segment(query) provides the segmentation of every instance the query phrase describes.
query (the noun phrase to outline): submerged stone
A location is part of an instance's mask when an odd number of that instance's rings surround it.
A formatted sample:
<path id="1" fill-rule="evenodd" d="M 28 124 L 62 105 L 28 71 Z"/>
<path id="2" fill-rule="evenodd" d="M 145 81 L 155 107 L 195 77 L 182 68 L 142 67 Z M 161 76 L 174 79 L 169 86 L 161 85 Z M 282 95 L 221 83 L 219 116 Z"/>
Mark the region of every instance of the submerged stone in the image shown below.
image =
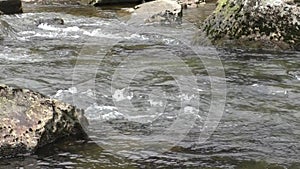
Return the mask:
<path id="1" fill-rule="evenodd" d="M 51 25 L 64 25 L 64 20 L 62 18 L 58 18 L 57 17 L 53 18 L 41 18 L 35 21 L 36 25 L 44 24 Z"/>
<path id="2" fill-rule="evenodd" d="M 253 0 L 249 1 L 245 0 L 219 0 L 218 5 L 214 13 L 207 18 L 203 25 L 202 29 L 204 32 L 212 42 L 214 44 L 222 46 L 227 46 L 234 45 L 253 48 L 280 49 L 291 49 L 300 50 L 300 8 L 294 0 Z"/>
<path id="3" fill-rule="evenodd" d="M 20 89 L 9 87 L 5 85 L 0 85 L 0 158 L 7 157 L 12 157 L 19 154 L 32 153 L 39 148 L 45 145 L 53 142 L 59 139 L 71 136 L 72 138 L 79 139 L 86 139 L 87 137 L 82 124 L 87 124 L 87 120 L 84 116 L 82 110 L 77 109 L 73 106 L 54 99 L 50 99 L 38 93 L 25 89 Z"/>

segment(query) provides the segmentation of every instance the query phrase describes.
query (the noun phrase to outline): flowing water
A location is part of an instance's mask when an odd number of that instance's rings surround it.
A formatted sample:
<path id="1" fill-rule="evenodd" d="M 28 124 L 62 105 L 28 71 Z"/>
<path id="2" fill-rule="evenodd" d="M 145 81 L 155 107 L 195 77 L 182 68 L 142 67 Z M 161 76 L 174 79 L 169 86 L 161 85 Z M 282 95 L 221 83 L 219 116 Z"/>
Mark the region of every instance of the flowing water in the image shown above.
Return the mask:
<path id="1" fill-rule="evenodd" d="M 0 168 L 300 168 L 300 53 L 295 51 L 232 50 L 203 46 L 192 43 L 197 35 L 197 25 L 213 10 L 214 4 L 184 12 L 185 19 L 181 25 L 168 25 L 138 24 L 119 8 L 97 8 L 73 6 L 44 6 L 43 5 L 25 5 L 25 14 L 1 17 L 0 61 L 0 83 L 27 88 L 73 104 L 80 108 L 84 109 L 90 124 L 87 129 L 91 141 L 61 141 L 43 148 L 33 155 L 0 161 Z M 65 25 L 45 24 L 38 24 L 38 19 L 62 18 Z M 218 125 L 214 132 L 207 138 L 216 125 Z"/>

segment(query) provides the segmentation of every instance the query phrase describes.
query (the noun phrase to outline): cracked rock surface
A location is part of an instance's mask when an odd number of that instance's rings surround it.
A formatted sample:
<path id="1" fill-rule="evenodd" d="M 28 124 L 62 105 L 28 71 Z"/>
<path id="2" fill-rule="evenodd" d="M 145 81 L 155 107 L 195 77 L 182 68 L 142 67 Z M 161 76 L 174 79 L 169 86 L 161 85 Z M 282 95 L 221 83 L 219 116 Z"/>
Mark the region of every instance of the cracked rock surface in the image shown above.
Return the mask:
<path id="1" fill-rule="evenodd" d="M 84 116 L 82 111 L 73 106 L 54 99 L 50 99 L 38 93 L 25 89 L 20 89 L 9 87 L 5 85 L 0 85 L 0 158 L 7 157 L 12 157 L 19 154 L 32 153 L 38 148 L 64 137 L 70 136 L 77 139 L 86 139 L 87 137 L 84 131 L 83 124 L 87 125 L 87 120 Z"/>

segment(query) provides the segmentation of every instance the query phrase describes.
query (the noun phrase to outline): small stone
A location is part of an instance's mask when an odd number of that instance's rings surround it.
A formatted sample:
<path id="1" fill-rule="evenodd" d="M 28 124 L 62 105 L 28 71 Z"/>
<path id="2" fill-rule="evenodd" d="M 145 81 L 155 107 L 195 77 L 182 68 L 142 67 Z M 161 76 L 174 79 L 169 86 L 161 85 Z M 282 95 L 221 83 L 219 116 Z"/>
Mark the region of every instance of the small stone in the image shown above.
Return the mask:
<path id="1" fill-rule="evenodd" d="M 36 23 L 36 25 L 44 24 L 51 25 L 64 25 L 64 20 L 61 18 L 45 18 L 47 19 L 42 18 L 44 19 L 39 19 L 35 21 Z"/>

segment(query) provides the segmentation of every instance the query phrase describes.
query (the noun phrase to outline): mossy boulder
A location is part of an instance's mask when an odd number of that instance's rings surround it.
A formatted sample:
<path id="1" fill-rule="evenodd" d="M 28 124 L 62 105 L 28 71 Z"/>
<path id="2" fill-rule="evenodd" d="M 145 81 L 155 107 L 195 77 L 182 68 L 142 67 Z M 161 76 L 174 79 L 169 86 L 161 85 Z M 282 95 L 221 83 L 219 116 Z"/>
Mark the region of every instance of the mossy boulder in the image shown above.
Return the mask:
<path id="1" fill-rule="evenodd" d="M 73 106 L 60 101 L 48 98 L 38 93 L 25 89 L 12 88 L 5 85 L 0 85 L 0 158 L 12 157 L 19 154 L 32 153 L 39 148 L 47 144 L 54 142 L 59 139 L 69 137 L 73 139 L 86 139 L 87 137 L 82 124 L 87 124 L 87 121 L 81 110 L 77 109 Z"/>
<path id="2" fill-rule="evenodd" d="M 219 0 L 216 8 L 213 14 L 208 17 L 203 24 L 202 30 L 211 41 L 213 44 L 221 46 L 238 46 L 254 48 L 277 49 L 291 49 L 300 50 L 300 8 L 298 2 L 291 0 L 253 0 L 249 1 L 245 0 Z"/>

